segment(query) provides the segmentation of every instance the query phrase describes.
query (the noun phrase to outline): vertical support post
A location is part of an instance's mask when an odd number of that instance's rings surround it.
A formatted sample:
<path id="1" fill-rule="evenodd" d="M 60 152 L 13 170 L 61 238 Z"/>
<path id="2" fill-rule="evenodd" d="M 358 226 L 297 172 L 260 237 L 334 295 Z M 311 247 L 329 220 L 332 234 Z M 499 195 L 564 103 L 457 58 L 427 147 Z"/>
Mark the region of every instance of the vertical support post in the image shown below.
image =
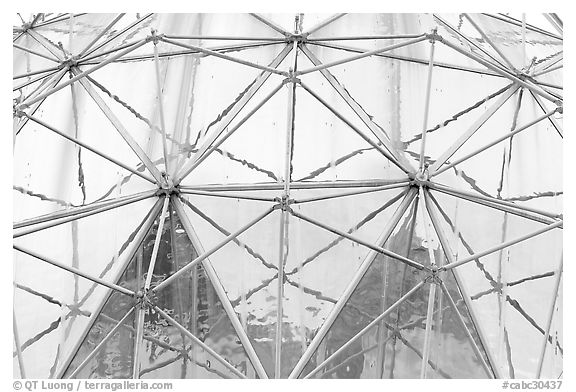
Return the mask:
<path id="1" fill-rule="evenodd" d="M 165 221 L 165 216 L 167 212 L 170 199 L 170 196 L 165 196 L 162 210 L 159 217 L 159 224 L 154 243 L 153 249 L 145 282 L 144 288 L 144 292 L 148 291 L 150 287 L 156 261 Z"/>
<path id="2" fill-rule="evenodd" d="M 136 331 L 134 347 L 133 354 L 133 362 L 132 379 L 139 379 L 140 365 L 140 350 L 142 346 L 143 337 L 143 333 L 145 318 L 145 305 L 142 298 L 140 298 L 138 303 L 135 306 L 137 310 Z"/>
<path id="3" fill-rule="evenodd" d="M 421 145 L 419 165 L 419 169 L 420 173 L 424 173 L 425 152 L 426 138 L 426 134 L 429 110 L 433 66 L 435 44 L 435 40 L 433 37 L 431 40 L 430 52 L 430 56 L 428 68 L 427 84 L 426 89 L 425 101 L 423 121 L 423 125 Z M 437 30 L 435 28 L 433 31 L 433 36 L 435 35 Z"/>
<path id="4" fill-rule="evenodd" d="M 282 204 L 280 226 L 280 234 L 277 299 L 277 319 L 275 342 L 275 379 L 281 378 L 282 340 L 284 281 L 284 268 L 288 254 L 287 250 L 289 238 L 288 232 L 289 220 L 289 214 L 286 208 L 290 195 L 290 187 L 292 167 L 292 157 L 295 111 L 295 97 L 296 84 L 293 79 L 288 85 L 287 125 L 286 132 L 286 139 L 284 183 L 284 187 L 282 195 Z M 296 39 L 293 43 L 293 58 L 289 73 L 292 78 L 297 70 L 298 42 Z M 299 24 L 296 21 L 296 32 Z"/>
<path id="5" fill-rule="evenodd" d="M 555 306 L 558 294 L 560 282 L 562 277 L 563 269 L 563 255 L 560 260 L 560 264 L 556 273 L 556 279 L 553 292 L 553 297 L 549 308 L 546 329 L 539 358 L 537 370 L 536 374 L 536 378 L 541 378 L 542 369 L 549 337 L 550 335 L 550 331 L 554 313 Z"/>
<path id="6" fill-rule="evenodd" d="M 432 334 L 432 327 L 434 311 L 434 307 L 436 298 L 436 276 L 432 276 L 430 280 L 430 286 L 427 310 L 426 325 L 424 343 L 423 353 L 420 376 L 421 380 L 427 378 L 428 363 L 429 359 Z M 426 238 L 428 244 L 427 246 L 430 259 L 431 267 L 434 271 L 436 268 L 436 262 L 433 249 L 431 247 L 431 235 L 429 227 L 426 221 L 427 210 L 426 199 L 423 187 L 419 185 L 419 200 L 422 206 L 420 206 Z"/>
<path id="7" fill-rule="evenodd" d="M 430 283 L 430 287 L 429 294 L 427 310 L 426 324 L 423 353 L 421 367 L 420 378 L 424 380 L 427 376 L 428 361 L 430 352 L 430 343 L 431 337 L 432 321 L 434 310 L 434 306 L 436 294 L 436 282 L 432 280 Z"/>
<path id="8" fill-rule="evenodd" d="M 158 50 L 157 46 L 158 40 L 155 30 L 152 30 L 152 35 L 154 38 L 153 42 L 154 44 L 154 57 L 156 78 L 156 82 L 158 101 L 160 120 L 161 129 L 162 133 L 162 141 L 165 169 L 166 174 L 170 173 L 169 168 L 169 164 L 168 159 L 169 157 L 167 147 L 166 132 L 165 119 L 162 98 L 162 92 L 160 70 L 160 66 L 158 54 Z"/>

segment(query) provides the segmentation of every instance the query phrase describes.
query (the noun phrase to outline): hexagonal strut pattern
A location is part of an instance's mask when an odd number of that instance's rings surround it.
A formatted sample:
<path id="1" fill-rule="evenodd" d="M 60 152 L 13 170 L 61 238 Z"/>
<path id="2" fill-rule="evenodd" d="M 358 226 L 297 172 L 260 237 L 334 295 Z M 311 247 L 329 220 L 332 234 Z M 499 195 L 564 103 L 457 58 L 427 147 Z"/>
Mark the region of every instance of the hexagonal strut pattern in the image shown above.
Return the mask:
<path id="1" fill-rule="evenodd" d="M 36 14 L 14 30 L 14 365 L 15 378 L 550 378 L 562 375 L 562 121 L 562 22 L 556 14 L 516 18 L 499 14 L 338 14 L 334 15 L 182 14 Z"/>

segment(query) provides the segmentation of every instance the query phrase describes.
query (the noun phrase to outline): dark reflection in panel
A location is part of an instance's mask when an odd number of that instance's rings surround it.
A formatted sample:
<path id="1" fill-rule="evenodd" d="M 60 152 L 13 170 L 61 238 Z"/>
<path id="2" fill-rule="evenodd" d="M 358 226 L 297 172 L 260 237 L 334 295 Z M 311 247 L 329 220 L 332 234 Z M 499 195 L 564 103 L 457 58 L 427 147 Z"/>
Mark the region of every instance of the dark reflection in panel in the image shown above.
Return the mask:
<path id="1" fill-rule="evenodd" d="M 242 372 L 250 376 L 254 376 L 254 371 L 242 345 L 203 266 L 199 263 L 173 282 L 155 294 L 150 300 L 193 334 Z M 152 279 L 152 288 L 196 258 L 198 253 L 191 242 L 175 212 L 171 211 L 171 217 L 166 220 L 160 242 L 159 250 Z M 167 321 L 148 310 L 145 318 L 144 329 L 146 334 L 186 352 L 182 340 L 184 336 L 180 332 L 172 333 L 166 327 Z M 156 364 L 162 360 L 155 357 L 154 346 L 145 341 L 144 345 L 150 364 Z M 183 368 L 178 377 L 186 378 L 205 377 L 202 375 L 189 374 Z M 194 363 L 194 354 L 197 349 L 188 354 L 183 354 L 183 358 L 189 356 L 187 362 Z M 144 272 L 148 267 L 148 263 L 144 263 Z"/>
<path id="2" fill-rule="evenodd" d="M 140 360 L 141 365 L 140 372 L 140 378 L 178 378 L 182 379 L 191 378 L 239 378 L 199 345 L 192 342 L 189 338 L 152 309 L 148 309 L 145 320 L 144 331 L 144 338 L 142 342 Z M 235 365 L 241 372 L 246 373 L 245 362 L 243 367 Z M 207 339 L 202 339 L 207 344 Z"/>
<path id="3" fill-rule="evenodd" d="M 428 372 L 428 378 L 447 378 L 447 373 L 452 378 L 486 378 L 491 376 L 483 369 L 482 361 L 488 365 L 489 361 L 481 341 L 462 296 L 451 271 L 442 277 L 449 293 L 465 323 L 465 328 L 461 323 L 457 314 L 451 306 L 449 299 L 438 287 L 434 318 L 434 331 L 431 342 L 431 357 L 439 368 L 434 372 Z M 478 347 L 482 355 L 482 360 L 475 353 L 473 343 Z M 469 331 L 474 343 L 468 337 L 467 331 Z"/>
<path id="4" fill-rule="evenodd" d="M 135 319 L 133 311 L 100 348 L 96 354 L 75 374 L 73 378 L 131 378 L 132 374 L 135 328 Z M 65 378 L 70 377 L 76 370 L 94 350 L 108 335 L 112 330 L 126 315 L 134 305 L 134 300 L 128 296 L 114 292 L 110 297 L 88 333 L 64 375 Z"/>

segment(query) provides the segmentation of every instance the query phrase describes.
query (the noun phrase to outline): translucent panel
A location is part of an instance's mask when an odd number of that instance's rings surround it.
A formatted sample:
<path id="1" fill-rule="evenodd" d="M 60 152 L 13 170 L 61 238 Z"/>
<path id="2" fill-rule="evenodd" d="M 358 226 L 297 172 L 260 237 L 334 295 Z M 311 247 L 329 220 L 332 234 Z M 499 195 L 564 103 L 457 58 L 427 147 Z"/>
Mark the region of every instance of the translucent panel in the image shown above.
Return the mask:
<path id="1" fill-rule="evenodd" d="M 20 47 L 28 49 L 28 51 L 15 47 L 13 50 L 13 75 L 16 76 L 57 67 L 58 65 L 57 59 L 43 46 L 29 34 L 24 33 L 13 42 Z M 23 78 L 15 81 L 14 85 L 17 85 L 27 80 L 27 78 Z M 37 75 L 29 77 L 34 79 Z"/>
<path id="2" fill-rule="evenodd" d="M 224 133 L 209 146 L 219 146 L 205 158 L 183 181 L 182 185 L 208 184 L 278 182 L 284 178 L 284 159 L 280 158 L 286 155 L 286 134 L 288 125 L 287 110 L 278 112 L 278 108 L 288 107 L 287 86 L 283 87 L 252 115 L 246 121 L 245 118 L 273 92 L 282 82 L 280 77 L 271 76 L 238 114 Z M 247 90 L 245 90 L 222 113 L 218 113 L 218 117 L 210 120 L 208 127 L 200 130 L 194 143 L 196 150 L 205 146 L 211 136 L 221 125 L 222 118 L 230 111 L 236 109 Z M 246 143 L 246 140 L 259 141 L 256 143 Z M 188 154 L 195 158 L 197 154 Z"/>
<path id="3" fill-rule="evenodd" d="M 516 68 L 521 69 L 529 64 L 535 56 L 537 61 L 552 56 L 562 51 L 562 40 L 554 38 L 538 32 L 529 29 L 523 30 L 520 23 L 520 26 L 483 14 L 472 14 L 471 17 L 486 35 L 503 53 Z"/>
<path id="4" fill-rule="evenodd" d="M 102 286 L 63 270 L 18 251 L 15 260 L 15 282 L 20 289 L 14 300 L 15 308 L 24 325 L 20 327 L 23 343 L 35 336 L 40 339 L 48 345 L 53 344 L 52 349 L 44 347 L 47 354 L 56 349 L 59 341 L 62 346 L 57 358 L 62 359 L 70 348 L 104 294 Z M 79 269 L 88 274 L 110 281 L 119 273 L 120 266 L 127 261 L 126 251 L 132 244 L 141 222 L 150 207 L 146 208 L 146 202 L 141 202 L 136 211 L 132 210 L 131 218 L 117 219 L 124 212 L 130 211 L 130 206 L 120 207 L 120 212 L 114 210 L 17 238 L 15 244 L 55 261 Z M 49 354 L 31 359 L 40 366 L 47 365 L 45 361 L 55 361 Z M 109 231 L 94 231 L 93 225 L 107 224 Z M 48 377 L 48 373 L 36 373 L 31 365 L 30 376 Z M 61 247 L 55 247 L 53 243 L 60 243 Z M 58 370 L 55 364 L 53 371 Z"/>
<path id="5" fill-rule="evenodd" d="M 355 237 L 372 244 L 377 245 L 377 240 L 386 227 L 388 222 L 400 203 L 408 187 L 398 187 L 400 188 L 366 193 L 361 193 L 371 188 L 349 188 L 341 190 L 332 189 L 320 190 L 294 190 L 290 193 L 295 200 L 307 200 L 319 197 L 320 200 L 295 204 L 293 208 L 296 212 L 325 224 L 332 228 L 349 233 Z M 323 200 L 320 198 L 337 195 L 343 195 L 349 192 L 359 192 L 354 195 L 329 198 Z"/>
<path id="6" fill-rule="evenodd" d="M 323 229 L 294 217 L 289 217 L 286 229 L 286 255 L 284 263 L 285 282 L 283 286 L 283 339 L 281 365 L 283 378 L 288 376 L 318 330 L 324 322 L 361 263 L 372 254 L 368 248 L 333 234 Z"/>
<path id="7" fill-rule="evenodd" d="M 249 368 L 253 375 L 253 369 L 217 294 L 210 279 L 201 264 L 191 269 L 185 274 L 154 295 L 153 303 L 172 316 L 192 333 L 214 350 L 235 367 L 243 369 L 245 374 Z M 168 222 L 161 239 L 164 248 L 159 251 L 154 270 L 154 276 L 168 276 L 196 258 L 198 254 L 184 230 L 177 216 L 172 214 L 173 222 Z M 149 313 L 145 319 L 145 328 L 148 333 L 165 342 L 170 341 L 175 333 L 164 330 L 164 321 L 157 315 Z M 150 350 L 147 344 L 145 350 Z"/>
<path id="8" fill-rule="evenodd" d="M 563 335 L 563 319 L 562 315 L 563 303 L 563 278 L 560 283 L 558 295 L 555 303 L 550 326 L 551 326 L 549 333 L 550 338 L 546 344 L 546 351 L 544 356 L 541 376 L 544 378 L 559 378 L 562 376 L 563 368 L 563 350 L 564 346 Z"/>
<path id="9" fill-rule="evenodd" d="M 429 366 L 428 378 L 492 378 L 492 372 L 488 373 L 483 369 L 482 361 L 489 366 L 489 361 L 473 320 L 470 315 L 466 304 L 452 272 L 447 272 L 441 276 L 451 299 L 438 287 L 436 299 L 434 317 L 434 327 L 431 337 L 431 349 L 430 357 L 436 368 Z M 452 301 L 456 304 L 457 313 L 451 305 Z M 480 358 L 475 350 L 474 346 L 480 351 Z M 460 315 L 464 321 L 464 327 L 460 320 Z M 471 341 L 468 335 L 472 337 Z"/>
<path id="10" fill-rule="evenodd" d="M 274 345 L 276 322 L 277 286 L 276 272 L 278 263 L 279 245 L 279 214 L 275 211 L 241 235 L 235 241 L 231 241 L 216 252 L 209 258 L 221 283 L 258 355 L 269 376 L 274 376 Z M 211 243 L 221 242 L 229 232 L 221 226 L 217 226 L 199 216 L 186 205 L 185 210 L 193 226 L 202 247 L 207 251 L 212 247 Z M 253 218 L 249 218 L 244 221 L 239 221 L 239 225 L 243 225 Z"/>
<path id="11" fill-rule="evenodd" d="M 464 190 L 477 192 L 494 197 L 517 201 L 530 207 L 553 213 L 561 213 L 562 203 L 558 197 L 562 182 L 561 175 L 558 169 L 561 165 L 562 155 L 562 139 L 556 132 L 552 123 L 547 120 L 543 120 L 510 138 L 495 145 L 462 162 L 449 171 L 438 176 L 438 181 Z M 512 131 L 530 123 L 543 114 L 530 93 L 523 91 L 520 110 L 515 121 L 512 106 L 517 104 L 519 97 L 514 97 L 503 107 L 458 150 L 449 161 L 455 161 L 464 158 Z M 454 174 L 456 170 L 458 176 L 466 177 L 466 182 L 458 180 Z M 524 174 L 527 169 L 534 175 L 527 176 Z"/>
<path id="12" fill-rule="evenodd" d="M 61 132 L 77 139 L 90 147 L 135 169 L 143 170 L 144 168 L 138 157 L 94 100 L 82 86 L 75 85 L 63 89 L 49 96 L 35 113 L 34 116 Z M 144 151 L 148 148 L 147 140 L 137 134 L 131 134 Z M 21 132 L 25 132 L 28 128 L 41 129 L 42 127 L 29 120 Z M 66 142 L 68 147 L 69 151 L 74 152 L 73 144 Z M 51 132 L 43 128 L 41 132 Z M 106 98 L 104 94 L 98 93 L 101 97 Z"/>
<path id="13" fill-rule="evenodd" d="M 362 338 L 357 340 L 325 365 L 324 370 L 317 373 L 317 377 L 338 378 L 418 378 L 420 374 L 420 367 L 423 348 L 425 326 L 421 323 L 426 317 L 428 289 L 426 285 L 384 318 L 383 321 L 370 328 Z M 303 372 L 303 377 L 319 365 L 401 297 L 424 278 L 424 274 L 387 256 L 377 255 L 317 350 Z M 405 214 L 389 239 L 385 244 L 385 248 L 426 265 L 430 264 L 430 253 L 425 246 L 429 244 L 421 234 L 421 229 L 416 229 L 418 219 L 413 206 Z M 436 252 L 435 258 L 440 259 L 440 254 Z M 393 332 L 398 329 L 399 335 Z M 413 323 L 421 317 L 419 322 Z"/>
<path id="14" fill-rule="evenodd" d="M 173 327 L 164 327 L 162 333 L 155 329 L 146 329 L 142 349 L 140 378 L 145 379 L 229 379 L 238 377 L 207 352 L 193 342 Z M 165 339 L 159 343 L 158 337 Z"/>
<path id="15" fill-rule="evenodd" d="M 320 24 L 325 22 L 336 14 L 324 13 L 309 13 L 303 14 L 289 13 L 275 14 L 261 13 L 260 16 L 275 24 L 282 29 L 288 32 L 292 32 L 295 30 L 296 18 L 298 18 L 298 28 L 302 31 L 306 32 L 316 28 Z"/>
<path id="16" fill-rule="evenodd" d="M 134 299 L 114 292 L 107 301 L 88 332 L 81 345 L 66 371 L 63 377 L 86 378 L 132 378 L 135 331 L 135 324 Z M 98 352 L 93 353 L 98 346 Z"/>
<path id="17" fill-rule="evenodd" d="M 404 302 L 397 311 L 392 312 L 382 320 L 369 329 L 361 338 L 356 339 L 337 355 L 329 360 L 315 376 L 315 378 L 387 378 L 391 376 L 395 378 L 418 378 L 421 360 L 416 360 L 422 353 L 425 326 L 421 323 L 414 325 L 412 321 L 426 317 L 427 290 L 426 286 L 411 296 L 409 300 Z M 323 341 L 303 372 L 302 376 L 306 376 L 314 368 L 330 358 L 334 352 L 345 344 L 380 314 L 400 298 L 400 296 L 413 287 L 412 272 L 410 280 L 403 283 L 399 278 L 399 269 L 386 270 L 386 266 L 394 267 L 378 257 L 363 277 L 356 289 L 328 332 Z M 395 282 L 386 281 L 396 275 Z M 399 335 L 394 334 L 397 327 Z"/>
<path id="18" fill-rule="evenodd" d="M 18 221 L 62 210 L 105 200 L 111 200 L 153 189 L 151 183 L 90 151 L 80 147 L 38 124 L 29 122 L 17 137 L 14 150 L 13 193 L 14 202 L 21 207 L 14 211 L 14 220 Z M 73 137 L 78 133 L 78 127 L 69 134 Z"/>
<path id="19" fill-rule="evenodd" d="M 104 31 L 106 27 L 118 14 L 103 14 L 96 14 L 72 15 L 60 22 L 51 23 L 47 25 L 36 27 L 35 30 L 49 41 L 58 52 L 68 55 L 77 55 L 84 51 L 87 46 Z M 66 52 L 62 53 L 62 49 Z"/>
<path id="20" fill-rule="evenodd" d="M 79 378 L 131 378 L 133 370 L 135 331 L 137 327 L 136 316 L 138 311 L 134 310 L 114 333 L 105 344 L 75 375 Z M 105 338 L 114 327 L 136 305 L 135 299 L 115 292 L 108 299 L 101 312 L 91 327 L 66 371 L 67 376 L 72 375 L 76 370 Z M 117 284 L 135 291 L 140 290 L 144 283 L 144 273 L 147 269 L 143 262 L 150 262 L 150 256 L 154 243 L 155 233 L 158 229 L 158 223 L 156 223 L 148 231 L 146 236 L 118 279 Z"/>
<path id="21" fill-rule="evenodd" d="M 295 179 L 336 180 L 386 178 L 398 178 L 402 177 L 402 172 L 374 147 L 379 142 L 372 133 L 349 108 L 342 110 L 346 105 L 335 91 L 328 90 L 329 86 L 321 88 L 327 82 L 322 80 L 316 72 L 313 80 L 311 75 L 302 79 L 307 87 L 323 99 L 340 114 L 354 125 L 364 136 L 360 135 L 309 93 L 297 88 L 296 99 L 293 163 L 293 175 Z M 337 107 L 334 102 L 339 102 Z"/>
<path id="22" fill-rule="evenodd" d="M 14 164 L 13 190 L 15 246 L 140 293 L 132 298 L 14 249 L 14 311 L 20 347 L 13 346 L 13 375 L 20 375 L 20 358 L 30 378 L 78 377 L 93 378 L 260 378 L 288 378 L 298 368 L 300 378 L 435 378 L 535 378 L 541 362 L 541 377 L 560 377 L 563 371 L 562 291 L 556 296 L 555 282 L 562 255 L 562 226 L 533 237 L 529 235 L 563 218 L 562 158 L 563 114 L 559 112 L 492 146 L 484 147 L 560 106 L 563 94 L 563 35 L 543 16 L 515 14 L 157 14 L 37 14 L 13 31 Z M 512 81 L 494 71 L 494 67 L 512 68 L 559 100 L 555 103 L 521 87 L 507 98 Z M 432 269 L 524 236 L 531 238 L 437 274 Z M 93 215 L 24 235 L 19 234 L 80 211 Z M 90 74 L 31 105 L 25 104 L 80 72 Z M 21 114 L 20 109 L 101 153 L 93 153 Z M 59 70 L 60 60 L 75 55 L 72 71 Z M 151 192 L 145 199 L 101 212 L 105 208 Z M 170 197 L 164 216 L 149 216 L 158 212 L 165 197 Z M 415 176 L 421 159 L 431 175 Z M 399 303 L 395 303 L 418 283 L 423 287 Z M 371 247 L 382 247 L 402 257 L 385 256 Z M 427 35 L 435 31 L 443 38 L 432 43 Z M 445 293 L 433 278 L 441 279 L 450 296 Z M 460 147 L 455 144 L 468 133 L 472 133 Z M 124 324 L 108 334 L 125 315 Z M 358 242 L 334 233 L 348 233 Z M 372 321 L 397 304 L 372 326 Z M 433 46 L 433 68 L 428 67 Z"/>
<path id="23" fill-rule="evenodd" d="M 258 43 L 270 38 L 277 40 L 282 37 L 279 33 L 260 22 L 248 14 L 190 14 L 180 13 L 178 14 L 154 14 L 150 16 L 142 14 L 128 14 L 123 20 L 121 25 L 127 25 L 142 20 L 131 29 L 121 34 L 98 50 L 93 54 L 105 53 L 119 47 L 124 44 L 146 38 L 150 35 L 151 29 L 155 29 L 158 33 L 178 37 L 196 37 L 188 39 L 176 39 L 180 43 L 208 48 L 213 48 L 252 45 L 255 38 Z M 130 55 L 151 54 L 151 49 L 146 50 L 141 48 Z M 183 49 L 174 46 L 173 50 L 178 51 Z M 222 39 L 222 37 L 236 38 L 232 40 Z M 115 54 L 106 54 L 107 58 Z"/>
<path id="24" fill-rule="evenodd" d="M 172 156 L 173 166 L 181 162 L 203 144 L 203 139 L 212 133 L 224 116 L 246 92 L 261 71 L 258 69 L 215 57 L 187 57 L 164 57 L 160 62 L 162 99 L 169 152 Z M 138 67 L 131 63 L 116 63 L 95 72 L 94 77 L 99 88 L 104 90 L 108 103 L 136 140 L 142 140 L 141 145 L 145 147 L 153 162 L 163 162 L 162 147 L 161 125 L 156 83 L 156 67 L 154 61 L 138 63 Z M 263 65 L 268 65 L 279 53 L 282 48 L 270 46 L 263 48 L 243 50 L 234 56 L 253 62 L 254 56 L 261 56 Z M 214 88 L 214 83 L 221 83 L 227 87 L 221 91 Z"/>
<path id="25" fill-rule="evenodd" d="M 558 264 L 560 257 L 562 238 L 561 230 L 555 229 L 508 248 L 498 251 L 474 261 L 456 268 L 463 289 L 472 298 L 472 309 L 480 323 L 478 327 L 484 331 L 489 349 L 496 354 L 495 360 L 501 374 L 507 377 L 532 377 L 538 356 L 539 349 L 536 345 L 530 346 L 520 342 L 541 340 L 547 311 L 542 304 L 542 298 L 550 298 L 554 283 L 551 277 Z M 480 206 L 477 212 L 467 211 L 467 201 L 458 201 L 458 206 L 444 209 L 445 213 L 444 220 L 450 220 L 451 229 L 445 229 L 451 242 L 451 247 L 461 258 L 473 253 L 537 230 L 542 224 Z M 483 222 L 477 218 L 482 215 L 492 223 Z M 474 227 L 465 228 L 472 223 Z M 499 220 L 501 225 L 495 225 Z"/>
<path id="26" fill-rule="evenodd" d="M 361 14 L 347 14 L 339 18 L 333 22 L 318 30 L 309 37 L 319 39 L 324 37 L 332 39 L 336 37 L 373 36 L 420 34 L 430 32 L 432 20 L 431 15 L 423 14 L 387 14 L 383 13 L 375 14 Z M 365 42 L 358 41 L 362 43 L 356 45 L 361 45 Z"/>

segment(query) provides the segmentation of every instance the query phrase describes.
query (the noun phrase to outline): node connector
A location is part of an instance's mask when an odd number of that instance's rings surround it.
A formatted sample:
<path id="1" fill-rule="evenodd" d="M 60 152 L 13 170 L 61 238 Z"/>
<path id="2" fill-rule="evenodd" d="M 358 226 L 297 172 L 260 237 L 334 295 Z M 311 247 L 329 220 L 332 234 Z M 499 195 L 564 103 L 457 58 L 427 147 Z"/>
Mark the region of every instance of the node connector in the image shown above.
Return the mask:
<path id="1" fill-rule="evenodd" d="M 410 176 L 412 181 L 409 183 L 413 186 L 423 187 L 427 187 L 428 186 L 430 175 L 429 177 L 428 165 L 426 164 L 423 170 L 418 172 L 414 173 Z"/>
<path id="2" fill-rule="evenodd" d="M 283 84 L 293 83 L 298 84 L 302 81 L 297 77 L 297 74 L 292 70 L 294 69 L 290 68 L 287 77 L 283 80 Z"/>
<path id="3" fill-rule="evenodd" d="M 151 29 L 151 35 L 147 37 L 146 36 L 146 41 L 149 42 L 153 42 L 154 45 L 158 45 L 156 44 L 163 38 L 164 34 L 158 34 L 158 31 L 155 29 Z"/>
<path id="4" fill-rule="evenodd" d="M 78 56 L 74 55 L 73 56 L 69 56 L 64 59 L 61 63 L 60 67 L 63 68 L 67 67 L 70 68 L 74 67 L 78 65 L 78 60 L 79 60 Z"/>
<path id="5" fill-rule="evenodd" d="M 281 196 L 283 197 L 277 197 L 274 199 L 278 204 L 275 205 L 275 208 L 290 212 L 291 210 L 290 206 L 294 201 L 294 199 L 287 198 L 289 197 L 285 195 Z"/>
<path id="6" fill-rule="evenodd" d="M 556 108 L 556 112 L 560 114 L 563 114 L 563 101 L 559 100 L 558 99 L 555 103 L 557 107 Z"/>
<path id="7" fill-rule="evenodd" d="M 430 267 L 430 275 L 427 276 L 424 280 L 425 282 L 439 285 L 442 281 L 439 275 L 441 271 L 437 265 L 433 263 Z"/>
<path id="8" fill-rule="evenodd" d="M 437 33 L 437 28 L 433 28 L 430 33 L 426 34 L 426 38 L 432 43 L 433 43 L 437 41 L 442 42 L 444 38 Z"/>

